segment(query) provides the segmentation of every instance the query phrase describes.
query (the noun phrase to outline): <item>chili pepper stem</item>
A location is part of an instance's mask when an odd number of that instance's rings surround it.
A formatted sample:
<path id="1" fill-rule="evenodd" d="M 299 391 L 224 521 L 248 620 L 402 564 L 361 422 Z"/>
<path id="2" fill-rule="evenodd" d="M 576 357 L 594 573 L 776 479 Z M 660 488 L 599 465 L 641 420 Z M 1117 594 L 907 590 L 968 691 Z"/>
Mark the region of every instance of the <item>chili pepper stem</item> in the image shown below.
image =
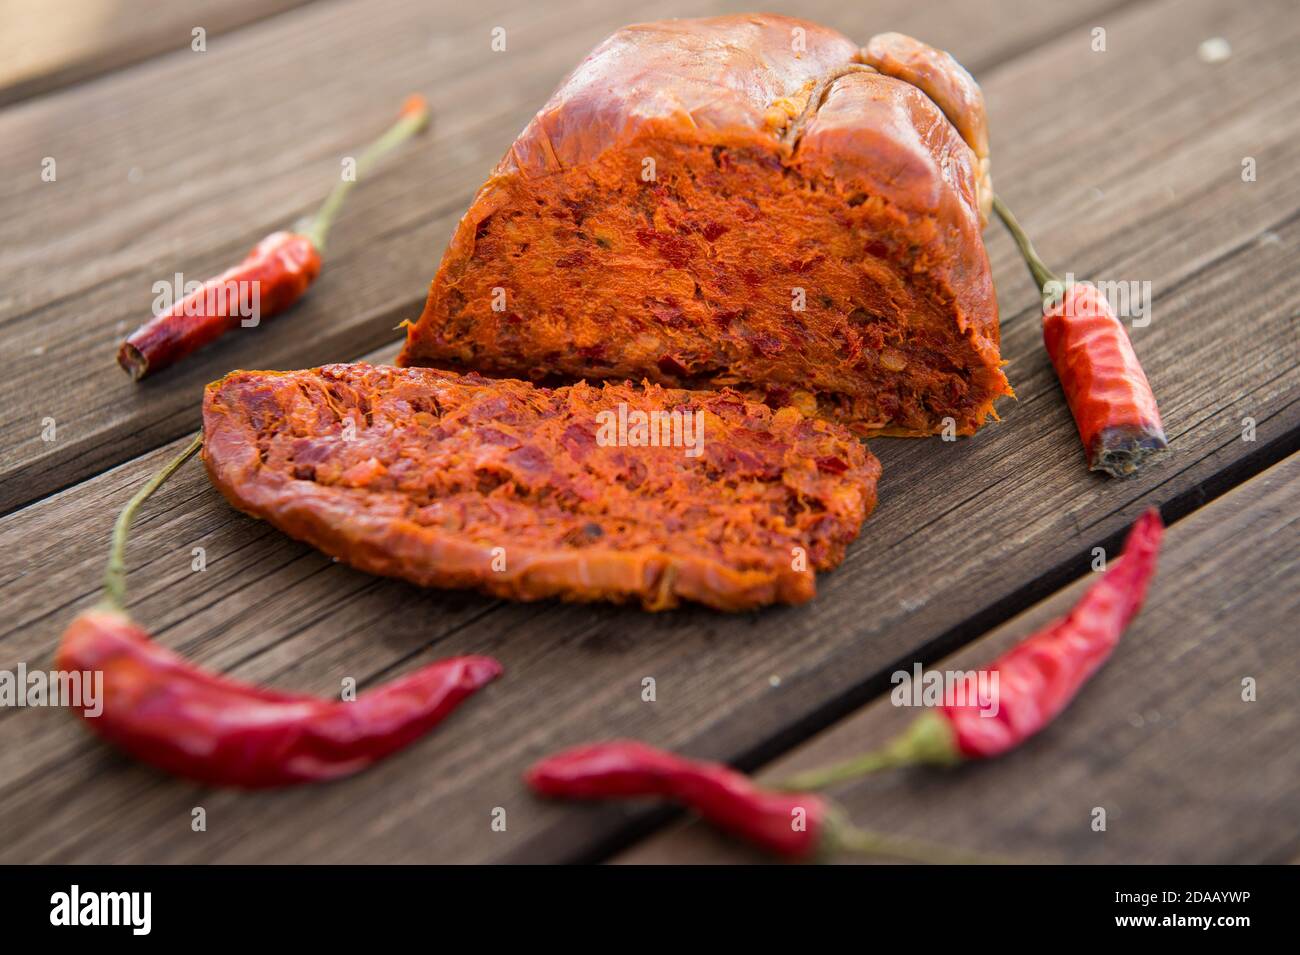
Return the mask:
<path id="1" fill-rule="evenodd" d="M 866 855 L 878 855 L 896 859 L 929 864 L 952 865 L 988 865 L 1011 864 L 1013 860 L 991 855 L 953 848 L 939 844 L 888 835 L 844 825 L 833 831 L 833 848 Z"/>
<path id="2" fill-rule="evenodd" d="M 169 462 L 134 495 L 119 514 L 114 528 L 104 583 L 105 601 L 116 610 L 124 609 L 126 592 L 125 579 L 126 575 L 125 552 L 130 525 L 139 506 L 153 494 L 162 483 L 201 448 L 203 435 L 199 432 L 181 453 Z"/>
<path id="3" fill-rule="evenodd" d="M 904 764 L 890 748 L 886 748 L 873 751 L 824 769 L 814 770 L 799 774 L 776 783 L 774 788 L 790 791 L 800 791 L 822 789 L 841 781 L 865 776 L 878 771 L 899 766 Z"/>
<path id="4" fill-rule="evenodd" d="M 398 121 L 379 138 L 368 146 L 357 160 L 353 178 L 340 180 L 331 191 L 303 232 L 319 253 L 323 254 L 328 232 L 337 213 L 347 195 L 360 179 L 384 156 L 427 127 L 430 117 L 427 104 L 422 97 L 414 96 L 406 102 Z"/>
<path id="5" fill-rule="evenodd" d="M 913 722 L 907 730 L 884 747 L 830 766 L 801 773 L 776 784 L 776 788 L 787 790 L 811 790 L 822 789 L 839 782 L 857 778 L 885 769 L 918 764 L 954 764 L 961 761 L 950 724 L 939 713 L 927 712 Z"/>
<path id="6" fill-rule="evenodd" d="M 1029 238 L 1009 208 L 996 194 L 993 200 L 994 210 L 1013 238 L 1044 298 L 1045 305 L 1053 304 L 1063 293 L 1065 286 L 1044 263 L 1034 248 Z"/>

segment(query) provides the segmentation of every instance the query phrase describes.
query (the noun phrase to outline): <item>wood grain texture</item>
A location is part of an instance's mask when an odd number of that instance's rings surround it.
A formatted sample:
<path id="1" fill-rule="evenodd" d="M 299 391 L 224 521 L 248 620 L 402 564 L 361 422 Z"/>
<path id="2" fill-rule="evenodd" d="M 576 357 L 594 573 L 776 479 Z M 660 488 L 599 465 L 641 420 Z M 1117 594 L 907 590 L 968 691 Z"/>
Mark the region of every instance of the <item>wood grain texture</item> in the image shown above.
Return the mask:
<path id="1" fill-rule="evenodd" d="M 193 29 L 201 26 L 212 43 L 223 34 L 301 5 L 308 0 L 196 0 L 78 0 L 74 2 L 48 2 L 44 0 L 0 0 L 0 88 L 0 107 L 40 94 L 47 94 L 71 84 L 164 53 L 190 49 Z"/>
<path id="2" fill-rule="evenodd" d="M 1116 485 L 1083 472 L 1073 426 L 1044 360 L 1031 359 L 1037 331 L 1025 321 L 1007 338 L 1015 353 L 1041 368 L 1018 383 L 1023 397 L 1003 423 L 968 442 L 877 441 L 884 467 L 880 506 L 840 570 L 822 580 L 820 597 L 806 607 L 730 617 L 695 609 L 654 616 L 620 608 L 503 604 L 470 595 L 425 591 L 353 572 L 229 509 L 192 465 L 145 511 L 131 552 L 132 610 L 165 642 L 206 664 L 245 678 L 329 694 L 349 675 L 363 685 L 443 654 L 486 651 L 503 659 L 508 675 L 410 752 L 351 781 L 308 790 L 255 796 L 198 790 L 123 760 L 93 741 L 66 714 L 48 710 L 0 710 L 0 858 L 50 861 L 531 860 L 591 857 L 644 823 L 644 815 L 617 810 L 595 813 L 533 802 L 517 779 L 529 761 L 555 748 L 593 738 L 626 735 L 728 760 L 757 761 L 877 694 L 901 661 L 931 660 L 1086 568 L 1092 545 L 1113 546 L 1136 512 L 1153 501 L 1178 514 L 1191 508 L 1210 479 L 1280 447 L 1300 425 L 1296 366 L 1282 365 L 1268 330 L 1300 292 L 1300 280 L 1282 266 L 1298 222 L 1277 243 L 1244 250 L 1189 280 L 1164 305 L 1179 321 L 1154 321 L 1137 345 L 1161 395 L 1177 455 L 1139 480 Z M 94 602 L 111 515 L 176 444 L 0 520 L 0 597 L 8 611 L 0 659 L 47 666 L 60 631 L 75 611 Z M 196 803 L 230 826 L 219 839 L 187 838 L 183 826 Z M 1193 385 L 1214 361 L 1238 390 L 1229 396 Z M 1271 298 L 1242 309 L 1238 289 L 1264 286 L 1269 276 Z M 1240 440 L 1239 416 L 1258 415 L 1258 441 Z M 491 832 L 488 817 L 496 805 L 508 810 L 508 832 Z M 190 572 L 195 546 L 206 548 L 207 571 Z M 641 701 L 642 679 L 657 680 L 657 702 Z"/>
<path id="3" fill-rule="evenodd" d="M 995 177 L 1054 265 L 1088 277 L 1152 280 L 1156 296 L 1151 324 L 1132 336 L 1157 392 L 1176 451 L 1139 480 L 1113 483 L 1085 473 L 1075 431 L 1041 346 L 1032 289 L 1005 235 L 989 232 L 1004 314 L 1004 352 L 1019 400 L 1003 406 L 1004 420 L 970 441 L 873 441 L 885 469 L 878 508 L 842 569 L 822 580 L 820 597 L 806 607 L 731 617 L 693 609 L 655 616 L 618 608 L 503 604 L 471 595 L 424 591 L 355 573 L 228 509 L 191 464 L 144 511 L 131 553 L 132 609 L 166 644 L 239 677 L 331 694 L 345 675 L 374 682 L 438 656 L 467 651 L 497 654 L 508 674 L 406 754 L 341 784 L 255 796 L 206 790 L 164 778 L 111 753 L 58 711 L 0 709 L 0 861 L 532 861 L 600 858 L 661 818 L 641 809 L 568 807 L 534 801 L 518 778 L 529 761 L 562 745 L 620 734 L 754 767 L 876 697 L 901 661 L 933 661 L 1084 572 L 1092 545 L 1112 546 L 1139 509 L 1154 501 L 1177 517 L 1293 450 L 1300 427 L 1295 326 L 1300 187 L 1282 172 L 1296 163 L 1297 90 L 1289 83 L 1288 52 L 1296 31 L 1282 4 L 1252 4 L 1225 21 L 1217 4 L 1155 2 L 1099 13 L 1109 30 L 1110 53 L 1094 54 L 1078 7 L 1044 45 L 1021 48 L 1001 30 L 970 29 L 1015 58 L 981 75 L 994 112 Z M 22 384 L 0 382 L 4 490 L 12 507 L 122 460 L 124 464 L 0 519 L 0 666 L 47 664 L 63 625 L 94 600 L 113 512 L 179 444 L 132 456 L 194 426 L 200 384 L 232 364 L 299 366 L 359 353 L 382 342 L 405 308 L 417 309 L 443 241 L 469 192 L 432 214 L 427 184 L 412 192 L 406 166 L 362 191 L 340 230 L 334 269 L 296 316 L 268 325 L 256 344 L 235 338 L 140 401 L 91 366 L 71 382 L 11 361 Z M 447 81 L 483 111 L 472 115 L 448 93 L 439 117 L 462 130 L 409 153 L 427 179 L 473 187 L 522 122 L 559 75 L 527 93 L 466 84 L 451 70 Z M 311 202 L 305 186 L 283 207 L 276 189 L 230 179 L 227 218 L 197 202 L 208 268 Z M 8 441 L 36 405 L 54 401 L 75 416 L 79 397 L 95 408 L 56 450 Z M 565 70 L 607 27 L 568 13 L 545 43 L 580 47 L 561 65 L 539 46 L 521 71 Z M 112 332 L 87 345 L 90 299 L 73 297 L 44 309 L 83 331 L 58 356 L 66 368 L 112 344 Z M 309 147 L 312 123 L 296 121 L 278 145 L 327 171 L 356 129 Z M 373 84 L 396 96 L 429 65 L 401 44 Z M 1234 58 L 1212 66 L 1196 59 L 1196 44 L 1215 32 L 1231 36 Z M 356 111 L 381 97 L 333 87 L 325 74 L 311 74 Z M 902 15 L 856 30 L 895 27 L 951 43 Z M 40 300 L 53 274 L 31 264 L 21 278 Z M 69 280 L 95 285 L 93 260 L 64 262 Z M 365 47 L 379 33 L 330 4 Z M 474 154 L 457 173 L 443 164 L 458 141 Z M 1258 156 L 1260 180 L 1240 181 L 1241 156 Z M 863 11 L 837 7 L 822 18 L 843 28 Z M 302 321 L 313 306 L 328 334 L 304 336 Z M 189 832 L 193 806 L 208 809 L 209 832 Z M 160 60 L 90 85 L 129 83 Z M 152 266 L 119 262 L 147 290 Z M 207 571 L 190 572 L 193 547 L 206 548 Z M 657 703 L 641 701 L 644 677 L 657 679 Z M 496 806 L 507 809 L 507 832 L 489 828 Z M 1241 420 L 1255 418 L 1257 441 L 1241 441 Z M 394 269 L 408 275 L 409 291 L 392 292 Z M 272 20 L 239 36 L 276 36 Z M 99 308 L 134 315 L 108 295 Z M 290 165 L 276 174 L 285 190 L 295 178 Z M 401 10 L 372 4 L 376 21 Z M 956 8 L 926 5 L 930 18 Z M 197 170 L 188 187 L 209 189 Z"/>
<path id="4" fill-rule="evenodd" d="M 648 6 L 624 0 L 554 0 L 543 5 L 510 0 L 433 7 L 394 0 L 314 4 L 230 35 L 203 54 L 180 53 L 154 59 L 68 91 L 0 112 L 0 209 L 0 357 L 10 371 L 0 383 L 0 514 L 149 450 L 197 425 L 201 385 L 235 367 L 291 367 L 355 357 L 393 338 L 396 323 L 417 317 L 446 240 L 484 177 L 564 74 L 600 39 L 624 23 L 662 16 L 707 14 L 748 9 L 746 0 L 681 0 Z M 429 96 L 435 119 L 430 133 L 395 157 L 351 198 L 333 234 L 324 273 L 306 300 L 288 315 L 223 340 L 178 368 L 136 387 L 113 363 L 117 342 L 149 314 L 155 281 L 206 278 L 242 257 L 260 237 L 312 211 L 347 156 L 386 125 L 401 100 L 414 89 Z M 1113 6 L 1113 2 L 1006 0 L 983 10 L 960 0 L 924 4 L 894 0 L 868 6 L 809 0 L 797 12 L 864 39 L 885 27 L 906 30 L 948 47 L 978 71 Z M 506 28 L 507 51 L 490 52 L 490 29 Z M 41 161 L 56 158 L 58 181 L 41 182 Z M 70 381 L 53 378 L 48 369 L 75 365 L 81 372 Z M 57 422 L 58 441 L 40 438 L 44 419 Z M 1012 247 L 1004 245 L 1001 262 L 1006 275 Z"/>
<path id="5" fill-rule="evenodd" d="M 840 785 L 830 791 L 861 825 L 1028 861 L 1100 863 L 1286 863 L 1300 845 L 1300 747 L 1300 649 L 1293 637 L 1300 608 L 1293 567 L 1300 542 L 1300 455 L 1293 455 L 1170 528 L 1148 600 L 1112 658 L 1054 725 L 1002 759 L 951 770 L 906 770 Z M 774 780 L 871 750 L 904 729 L 918 711 L 893 706 L 886 695 L 764 769 L 759 778 Z M 756 862 L 758 854 L 690 821 L 658 834 L 617 857 L 620 864 Z M 980 667 L 1041 626 L 1065 613 L 1094 578 L 1090 574 L 932 667 L 964 672 Z M 1093 831 L 1093 808 L 1106 810 L 1106 831 Z M 1256 701 L 1242 699 L 1245 678 L 1256 681 Z"/>

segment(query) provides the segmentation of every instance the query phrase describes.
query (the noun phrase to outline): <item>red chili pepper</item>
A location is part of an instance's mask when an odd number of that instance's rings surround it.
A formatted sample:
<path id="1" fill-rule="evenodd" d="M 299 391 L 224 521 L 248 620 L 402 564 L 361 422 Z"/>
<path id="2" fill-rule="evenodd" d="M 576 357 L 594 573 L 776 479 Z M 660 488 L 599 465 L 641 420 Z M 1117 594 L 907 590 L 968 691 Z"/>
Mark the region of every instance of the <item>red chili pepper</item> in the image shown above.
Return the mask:
<path id="1" fill-rule="evenodd" d="M 1080 283 L 1063 284 L 1045 267 L 1020 225 L 1000 198 L 994 198 L 994 209 L 1013 236 L 1033 276 L 1044 293 L 1043 333 L 1045 345 L 1077 425 L 1089 468 L 1117 476 L 1135 475 L 1149 458 L 1169 448 L 1154 395 L 1125 330 L 1106 299 L 1092 284 Z"/>
<path id="2" fill-rule="evenodd" d="M 404 104 L 397 123 L 358 158 L 354 177 L 339 182 L 304 232 L 276 232 L 261 240 L 240 264 L 225 271 L 140 326 L 119 346 L 118 362 L 136 381 L 173 364 L 239 326 L 247 317 L 270 318 L 286 310 L 305 293 L 319 273 L 328 230 L 347 193 L 378 159 L 428 125 L 428 107 L 423 97 L 411 96 Z"/>
<path id="3" fill-rule="evenodd" d="M 283 311 L 299 299 L 318 275 L 321 265 L 321 254 L 306 235 L 281 231 L 265 237 L 240 264 L 205 282 L 202 286 L 134 331 L 119 349 L 118 362 L 137 381 L 154 372 L 162 370 L 239 326 L 255 303 L 258 317 L 271 317 Z"/>
<path id="4" fill-rule="evenodd" d="M 675 800 L 689 807 L 720 828 L 773 853 L 793 858 L 806 858 L 814 855 L 826 831 L 828 804 L 821 796 L 763 792 L 744 775 L 720 764 L 696 762 L 634 741 L 621 740 L 573 748 L 537 763 L 527 772 L 526 781 L 536 791 L 545 796 L 588 799 L 642 796 L 656 796 Z"/>
<path id="5" fill-rule="evenodd" d="M 117 521 L 105 586 L 106 604 L 78 615 L 64 634 L 56 659 L 59 670 L 102 673 L 103 698 L 80 712 L 91 730 L 139 759 L 164 770 L 209 784 L 257 788 L 333 779 L 355 773 L 402 748 L 436 725 L 468 696 L 501 674 L 501 665 L 490 657 L 466 656 L 436 661 L 409 675 L 360 695 L 355 701 L 330 700 L 263 689 L 202 671 L 155 642 L 121 610 L 125 590 L 123 552 L 130 522 L 138 506 L 201 445 L 199 437 L 131 499 Z"/>
<path id="6" fill-rule="evenodd" d="M 1145 458 L 1168 447 L 1155 397 L 1126 333 L 1106 298 L 1090 283 L 1069 284 L 1061 300 L 1045 306 L 1043 322 L 1044 342 L 1076 422 L 1090 469 L 1120 476 L 1136 473 Z"/>
<path id="7" fill-rule="evenodd" d="M 989 858 L 858 829 L 850 825 L 842 811 L 825 798 L 812 793 L 777 792 L 760 788 L 750 778 L 722 764 L 693 760 L 634 741 L 617 740 L 576 747 L 543 759 L 528 770 L 524 779 L 535 792 L 548 797 L 591 800 L 651 796 L 672 800 L 690 808 L 712 824 L 764 850 L 791 859 L 805 860 L 839 849 L 934 862 L 989 862 Z"/>
<path id="8" fill-rule="evenodd" d="M 1066 616 L 1043 628 L 983 669 L 984 674 L 997 673 L 996 698 L 969 700 L 963 705 L 944 705 L 920 717 L 907 732 L 885 748 L 828 768 L 802 773 L 784 782 L 784 788 L 813 789 L 888 767 L 920 763 L 949 763 L 1000 756 L 1047 726 L 1070 702 L 1096 670 L 1108 659 L 1128 624 L 1139 610 L 1155 570 L 1164 526 L 1154 507 L 1139 518 L 1130 532 L 1121 560 L 1107 569 Z"/>
<path id="9" fill-rule="evenodd" d="M 105 607 L 78 615 L 64 635 L 56 665 L 63 671 L 103 672 L 104 697 L 100 716 L 83 715 L 89 729 L 142 761 L 169 772 L 209 784 L 258 788 L 327 780 L 350 775 L 406 746 L 437 724 L 463 700 L 502 673 L 500 664 L 488 657 L 468 656 L 441 660 L 359 696 L 354 703 L 276 692 L 206 673 L 153 641 L 121 611 Z"/>

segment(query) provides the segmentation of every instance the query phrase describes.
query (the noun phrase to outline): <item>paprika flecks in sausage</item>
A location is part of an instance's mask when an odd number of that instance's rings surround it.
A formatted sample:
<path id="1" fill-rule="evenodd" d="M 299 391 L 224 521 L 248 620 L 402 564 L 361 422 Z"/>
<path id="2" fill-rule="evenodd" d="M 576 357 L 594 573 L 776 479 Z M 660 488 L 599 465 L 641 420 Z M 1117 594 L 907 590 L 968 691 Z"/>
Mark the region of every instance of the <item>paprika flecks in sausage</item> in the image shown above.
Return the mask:
<path id="1" fill-rule="evenodd" d="M 1089 283 L 1062 283 L 1046 268 L 1013 215 L 1000 199 L 995 198 L 993 207 L 1014 238 L 1044 298 L 1043 325 L 1044 342 L 1077 425 L 1089 468 L 1117 476 L 1135 475 L 1149 458 L 1166 450 L 1168 445 L 1155 397 L 1126 332 L 1103 293 Z"/>
<path id="2" fill-rule="evenodd" d="M 406 101 L 397 122 L 358 158 L 353 176 L 340 181 L 303 231 L 276 231 L 259 242 L 241 263 L 210 279 L 135 330 L 119 347 L 118 362 L 136 381 L 172 365 L 250 319 L 254 322 L 282 313 L 304 295 L 319 273 L 329 228 L 347 193 L 377 160 L 428 125 L 429 113 L 424 97 L 412 96 Z"/>
<path id="3" fill-rule="evenodd" d="M 996 698 L 968 700 L 964 705 L 945 705 L 928 712 L 913 723 L 909 730 L 882 749 L 827 768 L 801 773 L 783 782 L 783 789 L 813 789 L 889 767 L 919 763 L 950 763 L 1000 756 L 1045 728 L 1070 702 L 1116 647 L 1123 632 L 1141 607 L 1155 570 L 1164 528 L 1158 512 L 1154 507 L 1139 518 L 1130 532 L 1121 560 L 1108 568 L 1067 615 L 1036 632 L 983 669 L 983 673 L 997 673 L 997 682 L 980 680 L 980 685 L 996 686 Z"/>
<path id="4" fill-rule="evenodd" d="M 123 554 L 131 520 L 141 503 L 201 445 L 199 437 L 134 496 L 122 512 L 115 527 L 102 604 L 77 616 L 64 633 L 56 658 L 59 670 L 102 673 L 103 693 L 95 712 L 84 706 L 80 713 L 92 731 L 135 757 L 165 771 L 213 785 L 259 788 L 333 779 L 355 773 L 406 746 L 438 723 L 469 695 L 501 674 L 501 665 L 491 657 L 467 656 L 440 660 L 348 701 L 284 693 L 233 681 L 197 668 L 157 643 L 123 611 L 125 570 Z"/>
<path id="5" fill-rule="evenodd" d="M 780 15 L 750 13 L 643 23 L 617 30 L 575 68 L 510 146 L 460 221 L 397 363 L 536 380 L 644 380 L 674 388 L 732 388 L 743 396 L 847 426 L 859 435 L 971 435 L 996 417 L 995 402 L 1012 393 L 1001 359 L 997 301 L 982 233 L 988 170 L 986 114 L 975 81 L 951 57 L 910 37 L 890 33 L 862 45 L 826 26 Z M 791 56 L 791 35 L 807 41 Z"/>
<path id="6" fill-rule="evenodd" d="M 529 768 L 524 779 L 535 792 L 546 797 L 589 800 L 646 797 L 665 798 L 690 808 L 713 825 L 765 851 L 793 860 L 808 860 L 839 849 L 921 861 L 958 863 L 991 860 L 955 850 L 862 830 L 849 824 L 844 812 L 824 797 L 813 793 L 791 793 L 763 789 L 745 775 L 722 764 L 694 760 L 632 740 L 615 740 L 575 747 L 543 759 Z"/>
<path id="7" fill-rule="evenodd" d="M 474 587 L 508 599 L 633 600 L 656 612 L 690 599 L 729 611 L 813 598 L 817 573 L 836 567 L 874 504 L 880 464 L 850 431 L 786 406 L 778 411 L 729 391 L 698 391 L 609 382 L 545 388 L 532 383 L 438 370 L 349 363 L 287 372 L 236 371 L 208 386 L 204 402 L 204 459 L 214 486 L 236 507 L 362 570 L 433 587 Z M 672 409 L 682 443 L 708 439 L 683 449 L 656 424 L 648 424 L 650 439 L 615 447 L 619 420 L 666 421 L 661 409 Z M 493 545 L 509 541 L 509 560 Z"/>

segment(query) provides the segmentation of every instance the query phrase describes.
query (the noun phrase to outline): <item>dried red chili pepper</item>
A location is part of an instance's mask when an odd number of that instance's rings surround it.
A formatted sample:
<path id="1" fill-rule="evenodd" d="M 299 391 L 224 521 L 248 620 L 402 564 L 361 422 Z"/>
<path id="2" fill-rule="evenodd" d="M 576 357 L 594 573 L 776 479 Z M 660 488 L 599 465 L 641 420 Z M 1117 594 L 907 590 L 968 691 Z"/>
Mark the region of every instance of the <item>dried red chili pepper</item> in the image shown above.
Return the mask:
<path id="1" fill-rule="evenodd" d="M 545 796 L 588 799 L 643 796 L 656 796 L 677 800 L 693 809 L 710 822 L 766 850 L 792 858 L 813 857 L 825 836 L 829 803 L 821 796 L 760 791 L 747 777 L 721 764 L 701 763 L 633 741 L 619 740 L 574 748 L 542 760 L 527 771 L 526 780 L 535 791 Z"/>
<path id="2" fill-rule="evenodd" d="M 805 860 L 839 849 L 935 862 L 991 861 L 962 852 L 865 831 L 849 825 L 843 812 L 826 798 L 812 793 L 777 792 L 760 788 L 750 778 L 722 764 L 693 760 L 634 741 L 618 740 L 576 747 L 541 760 L 528 770 L 524 779 L 533 790 L 549 798 L 606 799 L 649 796 L 669 799 L 687 806 L 712 824 L 764 850 L 791 859 Z"/>
<path id="3" fill-rule="evenodd" d="M 924 714 L 902 735 L 887 747 L 830 767 L 801 773 L 783 783 L 783 789 L 813 789 L 889 767 L 920 763 L 951 763 L 1000 756 L 1047 726 L 1068 704 L 1113 651 L 1128 624 L 1141 608 L 1149 582 L 1154 574 L 1164 527 L 1154 507 L 1139 518 L 1130 532 L 1121 560 L 1107 569 L 1066 616 L 1041 629 L 983 669 L 998 674 L 996 699 L 969 700 L 963 705 L 944 705 Z"/>
<path id="4" fill-rule="evenodd" d="M 125 592 L 123 553 L 131 519 L 139 505 L 201 445 L 199 437 L 132 498 L 119 517 L 114 533 L 103 604 L 76 617 L 64 634 L 55 663 L 60 670 L 103 673 L 102 711 L 97 716 L 81 713 L 90 729 L 139 759 L 164 770 L 209 784 L 257 788 L 332 779 L 353 774 L 409 744 L 446 717 L 461 701 L 501 673 L 501 665 L 491 657 L 467 656 L 440 660 L 347 702 L 283 693 L 233 681 L 199 669 L 153 641 L 122 609 Z"/>
<path id="5" fill-rule="evenodd" d="M 259 316 L 271 317 L 283 311 L 299 299 L 318 275 L 321 265 L 320 251 L 306 235 L 279 230 L 260 241 L 241 263 L 208 280 L 203 285 L 135 330 L 119 347 L 118 362 L 136 381 L 170 366 L 227 333 L 243 321 L 239 309 L 248 304 L 249 289 L 256 288 Z"/>
<path id="6" fill-rule="evenodd" d="M 1134 475 L 1150 457 L 1166 450 L 1168 445 L 1155 397 L 1127 334 L 1104 295 L 1089 283 L 1062 283 L 1045 267 L 1020 225 L 1000 198 L 994 198 L 994 209 L 1013 236 L 1044 298 L 1043 332 L 1045 345 L 1074 416 L 1089 468 L 1117 476 Z"/>
<path id="7" fill-rule="evenodd" d="M 396 124 L 367 148 L 357 160 L 354 178 L 339 181 L 304 231 L 278 231 L 261 240 L 241 263 L 204 282 L 202 286 L 140 326 L 120 346 L 116 360 L 136 381 L 173 364 L 241 324 L 241 306 L 248 306 L 251 290 L 256 289 L 259 318 L 276 316 L 298 301 L 318 275 L 330 225 L 348 192 L 378 159 L 427 126 L 430 114 L 425 99 L 417 95 L 407 99 Z"/>

